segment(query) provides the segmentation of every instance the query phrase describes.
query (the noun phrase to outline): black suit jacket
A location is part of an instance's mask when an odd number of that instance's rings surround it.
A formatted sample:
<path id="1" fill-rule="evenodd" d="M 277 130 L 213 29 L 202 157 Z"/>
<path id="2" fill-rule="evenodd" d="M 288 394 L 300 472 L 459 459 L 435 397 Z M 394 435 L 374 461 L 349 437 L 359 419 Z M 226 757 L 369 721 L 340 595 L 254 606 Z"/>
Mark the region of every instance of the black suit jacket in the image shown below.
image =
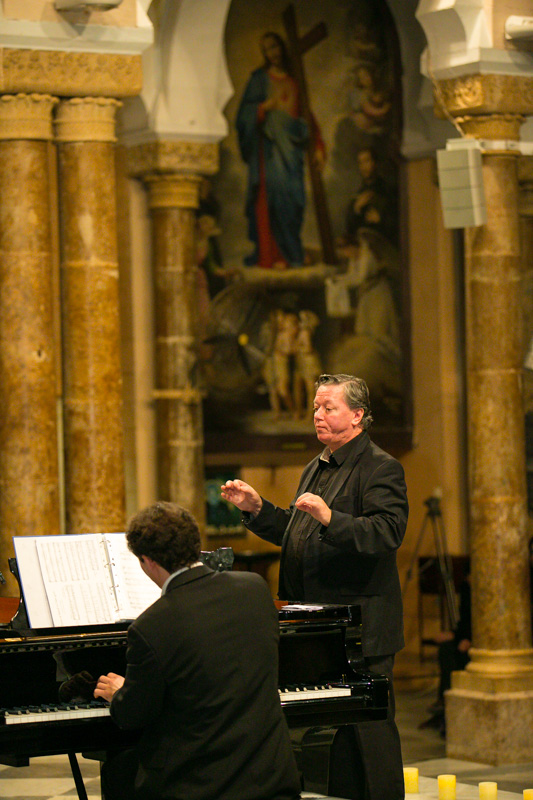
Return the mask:
<path id="1" fill-rule="evenodd" d="M 240 572 L 215 572 L 202 565 L 180 574 L 171 581 L 165 594 L 133 622 L 128 631 L 127 667 L 124 686 L 113 696 L 110 714 L 120 727 L 143 730 L 138 748 L 140 764 L 136 780 L 136 797 L 143 800 L 279 800 L 291 800 L 299 796 L 299 782 L 286 723 L 280 705 L 278 691 L 278 616 L 266 583 L 257 574 Z"/>
<path id="2" fill-rule="evenodd" d="M 296 529 L 303 513 L 293 507 L 284 511 L 264 499 L 262 509 L 254 520 L 245 517 L 246 526 L 259 536 L 282 547 L 280 573 L 279 596 L 283 599 L 322 603 L 360 604 L 362 608 L 363 624 L 363 652 L 365 656 L 391 655 L 404 647 L 401 591 L 396 561 L 396 552 L 404 537 L 408 515 L 408 504 L 403 469 L 399 462 L 374 444 L 366 432 L 361 432 L 352 442 L 345 459 L 338 468 L 323 498 L 332 511 L 331 523 L 326 527 L 315 521 L 307 535 L 303 558 L 304 598 L 286 597 L 284 570 L 288 539 L 292 529 Z M 307 491 L 317 468 L 318 456 L 304 469 L 295 498 Z"/>

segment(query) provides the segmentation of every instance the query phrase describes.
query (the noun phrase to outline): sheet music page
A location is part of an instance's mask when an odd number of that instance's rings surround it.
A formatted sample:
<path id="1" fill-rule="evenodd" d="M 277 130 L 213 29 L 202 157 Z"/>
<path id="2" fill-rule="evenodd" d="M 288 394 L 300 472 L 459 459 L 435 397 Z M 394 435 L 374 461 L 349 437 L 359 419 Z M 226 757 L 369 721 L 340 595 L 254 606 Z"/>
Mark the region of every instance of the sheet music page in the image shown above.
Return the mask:
<path id="1" fill-rule="evenodd" d="M 36 546 L 37 537 L 21 536 L 13 538 L 14 548 L 22 590 L 29 622 L 31 628 L 46 628 L 54 626 L 42 576 Z"/>
<path id="2" fill-rule="evenodd" d="M 120 533 L 103 534 L 107 549 L 117 601 L 119 617 L 122 620 L 133 620 L 161 596 L 161 589 L 143 572 L 138 559 L 128 548 L 125 533 Z"/>
<path id="3" fill-rule="evenodd" d="M 43 581 L 54 626 L 69 626 L 114 623 L 118 620 L 118 613 L 107 556 L 102 534 L 80 534 L 36 537 L 36 547 Z"/>

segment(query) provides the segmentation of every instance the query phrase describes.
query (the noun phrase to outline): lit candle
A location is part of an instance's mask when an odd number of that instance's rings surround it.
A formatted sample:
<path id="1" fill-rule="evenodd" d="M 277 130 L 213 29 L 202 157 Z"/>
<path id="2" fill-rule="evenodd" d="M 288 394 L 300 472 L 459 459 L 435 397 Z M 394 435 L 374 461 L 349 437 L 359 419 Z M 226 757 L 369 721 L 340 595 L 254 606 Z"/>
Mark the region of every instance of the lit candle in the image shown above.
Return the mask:
<path id="1" fill-rule="evenodd" d="M 456 776 L 451 774 L 443 774 L 438 776 L 438 796 L 439 800 L 456 800 Z"/>
<path id="2" fill-rule="evenodd" d="M 419 793 L 419 772 L 418 768 L 414 767 L 404 767 L 403 771 L 404 775 L 405 793 Z"/>
<path id="3" fill-rule="evenodd" d="M 480 800 L 497 800 L 497 782 L 488 781 L 484 782 L 479 782 L 479 796 Z"/>
<path id="4" fill-rule="evenodd" d="M 533 800 L 533 789 L 524 789 L 523 792 L 523 800 Z"/>

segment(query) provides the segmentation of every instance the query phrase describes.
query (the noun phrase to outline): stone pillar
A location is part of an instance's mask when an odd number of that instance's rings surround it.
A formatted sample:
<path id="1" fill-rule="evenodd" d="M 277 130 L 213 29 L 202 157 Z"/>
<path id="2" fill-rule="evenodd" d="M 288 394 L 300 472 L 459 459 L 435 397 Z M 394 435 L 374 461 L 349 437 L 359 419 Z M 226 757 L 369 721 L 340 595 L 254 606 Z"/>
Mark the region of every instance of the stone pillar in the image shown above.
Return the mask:
<path id="1" fill-rule="evenodd" d="M 526 414 L 533 415 L 533 349 L 530 350 L 530 346 L 533 342 L 533 156 L 520 156 L 518 164 L 518 173 L 520 190 L 519 197 L 520 231 L 522 278 L 523 312 L 523 347 L 524 359 L 528 354 L 528 366 L 524 373 L 524 407 Z"/>
<path id="2" fill-rule="evenodd" d="M 533 658 L 529 596 L 529 578 L 522 386 L 522 310 L 518 202 L 517 151 L 511 144 L 519 138 L 521 119 L 517 87 L 505 97 L 498 79 L 480 75 L 478 84 L 470 78 L 444 82 L 448 110 L 455 115 L 465 134 L 486 141 L 483 157 L 483 176 L 487 205 L 487 224 L 465 231 L 467 358 L 467 396 L 473 645 L 466 671 L 453 673 L 452 688 L 446 695 L 447 756 L 500 765 L 533 759 Z M 517 101 L 516 114 L 504 107 L 513 99 Z M 468 80 L 473 91 L 464 93 L 464 82 Z M 502 113 L 495 112 L 503 104 Z"/>
<path id="3" fill-rule="evenodd" d="M 112 98 L 76 98 L 60 102 L 56 119 L 56 137 L 59 153 L 60 240 L 61 260 L 65 462 L 65 512 L 67 533 L 100 532 L 125 530 L 125 495 L 123 451 L 122 388 L 120 346 L 114 147 L 115 110 L 120 103 Z"/>
<path id="4" fill-rule="evenodd" d="M 160 498 L 181 504 L 190 509 L 203 529 L 205 517 L 202 397 L 198 371 L 198 283 L 195 247 L 195 210 L 198 204 L 198 191 L 201 175 L 214 173 L 218 165 L 217 145 L 185 142 L 160 142 L 137 147 L 130 151 L 131 173 L 143 179 L 148 189 L 152 229 L 152 266 L 154 283 L 155 355 L 156 386 L 153 393 L 157 411 L 158 461 L 158 489 Z"/>
<path id="5" fill-rule="evenodd" d="M 59 534 L 60 518 L 58 483 L 58 447 L 56 417 L 56 378 L 53 300 L 53 260 L 51 235 L 50 142 L 52 138 L 52 110 L 57 100 L 49 95 L 19 94 L 0 96 L 0 393 L 2 410 L 0 414 L 0 569 L 7 575 L 7 558 L 13 555 L 12 535 Z"/>

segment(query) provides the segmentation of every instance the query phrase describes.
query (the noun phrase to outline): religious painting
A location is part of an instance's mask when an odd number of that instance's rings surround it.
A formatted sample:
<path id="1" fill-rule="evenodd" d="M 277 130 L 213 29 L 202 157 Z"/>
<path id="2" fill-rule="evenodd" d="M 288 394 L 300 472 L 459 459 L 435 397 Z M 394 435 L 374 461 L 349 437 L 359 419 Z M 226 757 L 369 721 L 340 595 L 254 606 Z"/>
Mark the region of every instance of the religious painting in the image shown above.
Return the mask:
<path id="1" fill-rule="evenodd" d="M 409 446 L 410 426 L 409 329 L 406 274 L 399 197 L 401 182 L 401 78 L 395 24 L 384 0 L 269 0 L 233 0 L 228 16 L 226 34 L 227 65 L 236 92 L 225 110 L 229 133 L 221 145 L 220 174 L 203 184 L 197 219 L 200 290 L 201 362 L 205 392 L 206 452 L 261 450 L 302 450 L 316 443 L 312 422 L 315 379 L 322 373 L 350 373 L 364 378 L 369 386 L 374 417 L 374 437 L 390 446 Z"/>

